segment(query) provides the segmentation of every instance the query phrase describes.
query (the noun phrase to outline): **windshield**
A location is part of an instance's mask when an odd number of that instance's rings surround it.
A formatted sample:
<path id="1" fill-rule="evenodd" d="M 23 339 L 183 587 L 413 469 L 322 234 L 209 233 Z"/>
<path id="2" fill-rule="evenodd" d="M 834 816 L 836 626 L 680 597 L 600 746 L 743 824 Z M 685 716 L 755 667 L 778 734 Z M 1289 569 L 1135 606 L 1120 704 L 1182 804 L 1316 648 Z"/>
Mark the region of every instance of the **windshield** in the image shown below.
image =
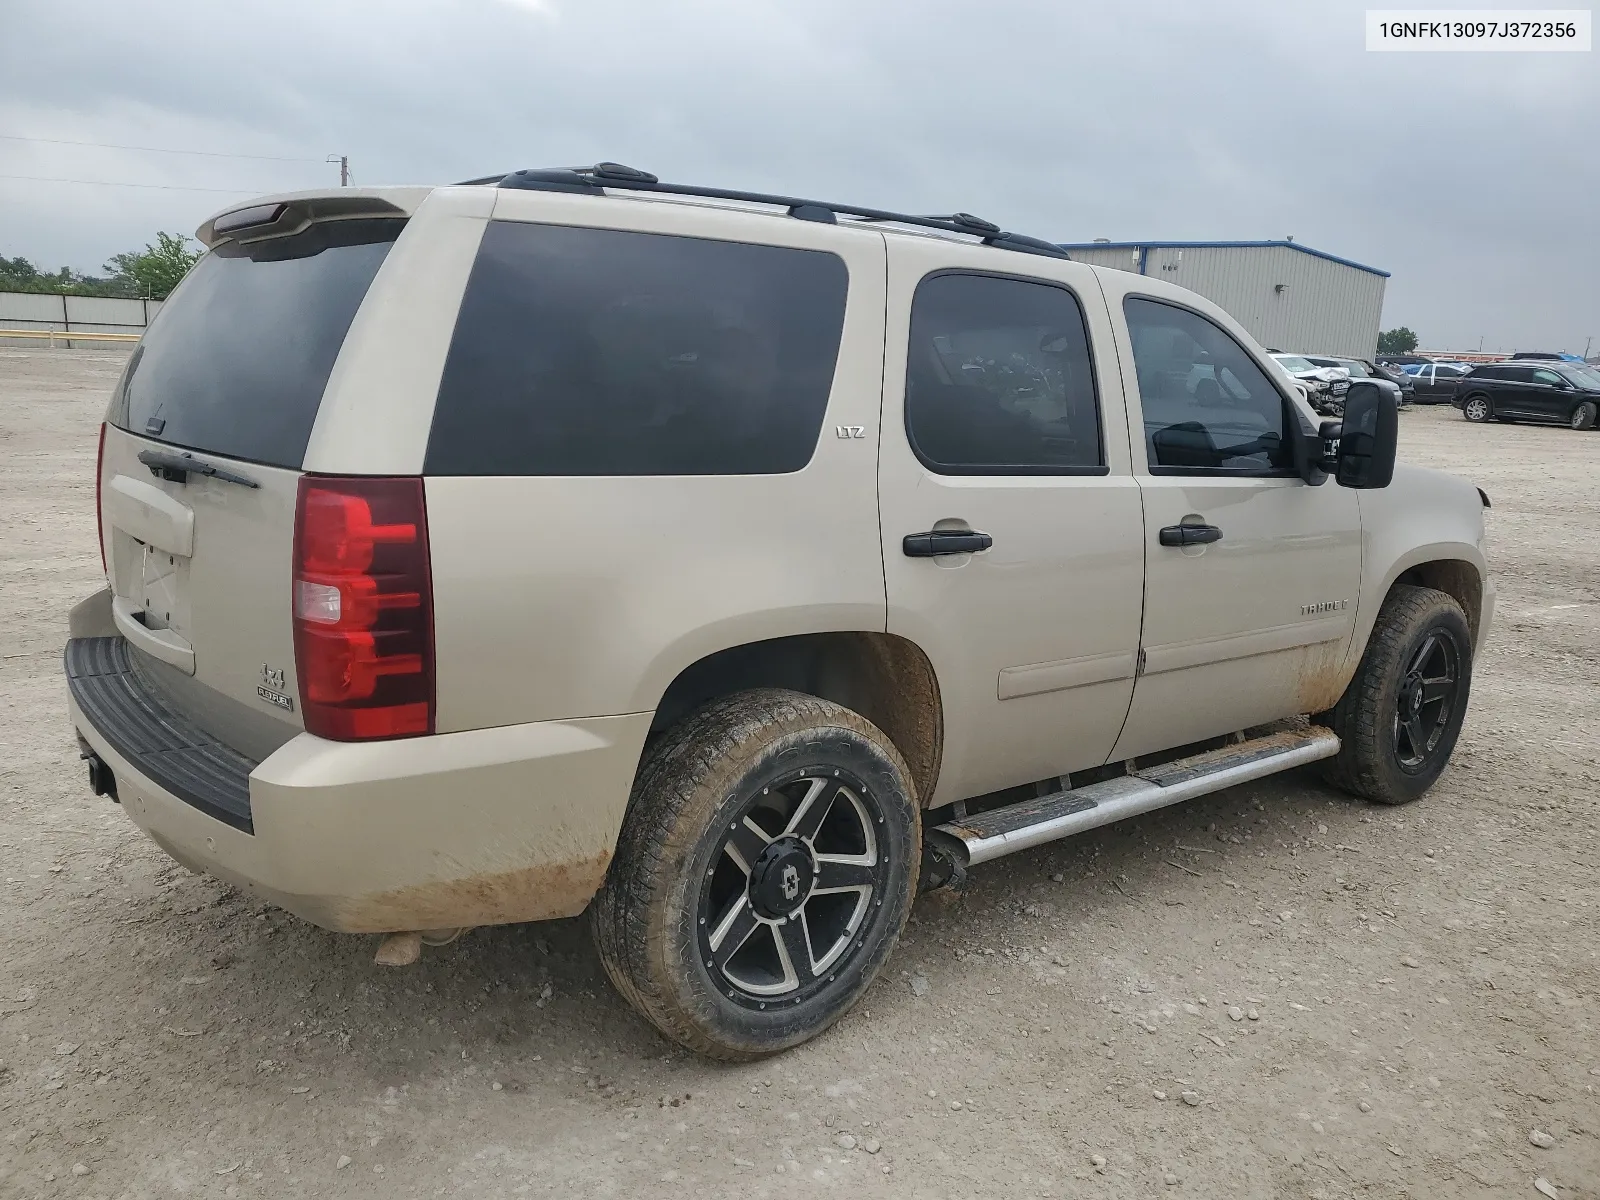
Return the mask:
<path id="1" fill-rule="evenodd" d="M 1319 368 L 1307 358 L 1291 355 L 1277 355 L 1272 356 L 1291 373 L 1315 371 Z"/>
<path id="2" fill-rule="evenodd" d="M 162 308 L 129 361 L 107 417 L 114 426 L 170 444 L 268 465 L 299 468 L 333 365 L 358 308 L 404 221 L 387 218 L 321 222 L 293 235 L 244 244 L 225 242 L 200 260 Z"/>
<path id="3" fill-rule="evenodd" d="M 1564 367 L 1561 372 L 1580 387 L 1591 389 L 1600 389 L 1600 370 L 1593 368 L 1570 365 Z"/>
<path id="4" fill-rule="evenodd" d="M 1337 360 L 1338 365 L 1348 371 L 1352 377 L 1361 378 L 1367 378 L 1371 376 L 1363 363 L 1353 360 Z"/>

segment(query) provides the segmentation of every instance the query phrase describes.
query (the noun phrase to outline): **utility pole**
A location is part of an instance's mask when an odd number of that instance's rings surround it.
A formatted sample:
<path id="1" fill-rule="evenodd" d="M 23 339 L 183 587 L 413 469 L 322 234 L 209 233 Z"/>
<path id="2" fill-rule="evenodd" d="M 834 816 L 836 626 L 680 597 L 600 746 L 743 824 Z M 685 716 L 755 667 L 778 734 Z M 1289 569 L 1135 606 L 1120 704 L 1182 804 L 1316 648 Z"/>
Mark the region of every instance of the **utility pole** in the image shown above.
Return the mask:
<path id="1" fill-rule="evenodd" d="M 324 160 L 329 163 L 338 162 L 340 170 L 340 187 L 350 187 L 349 156 L 330 155 Z"/>
<path id="2" fill-rule="evenodd" d="M 1589 357 L 1589 351 L 1593 342 L 1593 336 L 1591 335 L 1586 341 L 1584 356 L 1586 361 Z"/>

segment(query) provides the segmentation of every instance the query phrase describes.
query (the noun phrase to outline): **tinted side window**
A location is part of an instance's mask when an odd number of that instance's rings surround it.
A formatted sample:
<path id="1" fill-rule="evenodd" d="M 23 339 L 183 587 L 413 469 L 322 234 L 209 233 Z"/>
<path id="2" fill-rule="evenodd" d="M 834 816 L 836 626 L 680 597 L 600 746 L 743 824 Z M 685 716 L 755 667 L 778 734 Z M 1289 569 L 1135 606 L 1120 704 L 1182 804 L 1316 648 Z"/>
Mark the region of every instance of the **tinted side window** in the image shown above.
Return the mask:
<path id="1" fill-rule="evenodd" d="M 1538 369 L 1533 372 L 1533 381 L 1541 384 L 1559 387 L 1565 382 L 1558 373 L 1547 369 Z"/>
<path id="2" fill-rule="evenodd" d="M 1159 473 L 1190 471 L 1258 472 L 1292 469 L 1292 445 L 1288 437 L 1285 400 L 1260 367 L 1230 335 L 1203 316 L 1169 304 L 1130 296 L 1123 304 L 1132 342 L 1151 471 Z"/>
<path id="3" fill-rule="evenodd" d="M 156 316 L 128 364 L 107 415 L 111 423 L 139 435 L 190 448 L 281 467 L 299 468 L 336 358 L 356 312 L 405 221 L 387 218 L 318 222 L 298 234 L 241 245 L 227 241 L 200 260 Z"/>
<path id="4" fill-rule="evenodd" d="M 1485 366 L 1472 369 L 1468 374 L 1474 379 L 1503 380 L 1508 378 L 1508 368 Z"/>
<path id="5" fill-rule="evenodd" d="M 800 470 L 812 457 L 832 385 L 847 292 L 847 270 L 839 257 L 826 252 L 663 235 L 510 222 L 490 222 L 467 287 L 441 382 L 424 469 L 434 475 L 674 475 L 783 473 Z"/>
<path id="6" fill-rule="evenodd" d="M 1104 472 L 1097 395 L 1084 316 L 1077 298 L 1063 287 L 999 277 L 952 273 L 932 276 L 919 283 L 912 305 L 906 383 L 906 428 L 911 445 L 923 464 L 942 474 L 1060 474 Z"/>

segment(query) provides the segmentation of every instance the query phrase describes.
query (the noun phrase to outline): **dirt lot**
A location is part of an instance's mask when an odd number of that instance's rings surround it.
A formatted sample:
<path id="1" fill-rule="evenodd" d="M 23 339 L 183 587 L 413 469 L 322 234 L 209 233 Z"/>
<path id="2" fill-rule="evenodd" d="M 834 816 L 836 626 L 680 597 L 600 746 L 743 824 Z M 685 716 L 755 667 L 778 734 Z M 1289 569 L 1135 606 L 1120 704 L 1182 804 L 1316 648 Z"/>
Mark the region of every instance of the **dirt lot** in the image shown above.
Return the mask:
<path id="1" fill-rule="evenodd" d="M 68 726 L 59 663 L 68 605 L 97 587 L 92 476 L 96 424 L 122 358 L 85 351 L 0 352 L 0 990 L 0 1196 L 783 1196 L 847 1190 L 857 1196 L 1535 1197 L 1540 1176 L 1562 1197 L 1600 1196 L 1600 967 L 1595 925 L 1600 688 L 1600 495 L 1593 486 L 1600 436 L 1553 428 L 1468 426 L 1448 407 L 1404 414 L 1402 457 L 1458 471 L 1486 488 L 1501 606 L 1455 763 L 1429 798 L 1407 810 L 1376 809 L 1329 791 L 1310 772 L 1277 777 L 979 869 L 963 898 L 923 898 L 897 954 L 863 1006 L 818 1042 L 758 1067 L 712 1066 L 665 1045 L 605 984 L 580 922 L 481 931 L 403 971 L 373 967 L 374 940 L 329 935 L 172 864 L 109 803 L 89 795 Z"/>

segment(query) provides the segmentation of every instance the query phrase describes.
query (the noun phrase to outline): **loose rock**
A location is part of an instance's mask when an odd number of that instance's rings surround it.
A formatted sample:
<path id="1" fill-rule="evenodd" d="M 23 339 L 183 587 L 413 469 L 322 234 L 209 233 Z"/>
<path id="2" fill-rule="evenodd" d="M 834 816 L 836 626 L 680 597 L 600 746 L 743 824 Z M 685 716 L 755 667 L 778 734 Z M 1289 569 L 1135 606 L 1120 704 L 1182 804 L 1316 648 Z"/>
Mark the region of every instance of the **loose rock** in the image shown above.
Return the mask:
<path id="1" fill-rule="evenodd" d="M 1543 1195 L 1551 1198 L 1551 1200 L 1560 1200 L 1559 1192 L 1551 1185 L 1547 1179 L 1541 1176 L 1534 1179 L 1534 1188 Z"/>
<path id="2" fill-rule="evenodd" d="M 910 983 L 910 989 L 913 995 L 919 997 L 927 995 L 930 989 L 930 984 L 926 977 L 919 974 L 912 977 Z"/>
<path id="3" fill-rule="evenodd" d="M 848 1150 L 854 1149 L 857 1144 L 855 1137 L 847 1132 L 842 1132 L 836 1137 L 835 1142 L 841 1149 Z"/>
<path id="4" fill-rule="evenodd" d="M 1201 1102 L 1200 1096 L 1195 1091 L 1185 1091 L 1180 1095 L 1183 1103 L 1190 1106 L 1198 1106 Z"/>
<path id="5" fill-rule="evenodd" d="M 1242 1021 L 1245 1016 L 1244 1012 L 1239 1006 L 1231 1006 L 1226 1010 L 1229 1018 L 1235 1022 Z"/>
<path id="6" fill-rule="evenodd" d="M 1373 1107 L 1369 1101 L 1364 1099 L 1358 1102 L 1358 1109 L 1364 1113 L 1370 1113 Z"/>
<path id="7" fill-rule="evenodd" d="M 1555 1141 L 1554 1137 L 1545 1131 L 1535 1128 L 1528 1134 L 1528 1139 L 1531 1144 L 1540 1148 L 1549 1148 L 1553 1146 Z"/>
<path id="8" fill-rule="evenodd" d="M 353 1161 L 351 1157 L 347 1155 L 340 1155 L 336 1163 L 336 1169 L 344 1169 L 349 1167 Z"/>
<path id="9" fill-rule="evenodd" d="M 1107 1164 L 1107 1160 L 1104 1155 L 1094 1154 L 1090 1156 L 1090 1163 L 1096 1171 L 1103 1171 Z"/>
<path id="10" fill-rule="evenodd" d="M 1247 1015 L 1248 1020 L 1253 1021 L 1257 1021 L 1260 1019 L 1260 1015 L 1257 1009 L 1253 1008 L 1248 1010 Z"/>
<path id="11" fill-rule="evenodd" d="M 1408 956 L 1404 956 L 1401 961 L 1403 966 L 1415 969 L 1419 967 L 1419 963 L 1414 957 Z"/>
<path id="12" fill-rule="evenodd" d="M 72 1168 L 72 1174 L 75 1176 L 86 1176 L 91 1172 L 85 1163 L 75 1163 Z"/>
<path id="13" fill-rule="evenodd" d="M 1166 1186 L 1174 1186 L 1179 1182 L 1178 1177 L 1175 1173 L 1168 1171 L 1163 1176 L 1163 1181 Z"/>
<path id="14" fill-rule="evenodd" d="M 1153 1091 L 1152 1096 L 1159 1101 L 1164 1101 L 1168 1099 L 1168 1096 L 1166 1092 L 1158 1089 Z"/>
<path id="15" fill-rule="evenodd" d="M 875 1155 L 879 1153 L 881 1149 L 881 1144 L 876 1138 L 868 1138 L 861 1144 L 861 1148 L 868 1154 Z"/>

